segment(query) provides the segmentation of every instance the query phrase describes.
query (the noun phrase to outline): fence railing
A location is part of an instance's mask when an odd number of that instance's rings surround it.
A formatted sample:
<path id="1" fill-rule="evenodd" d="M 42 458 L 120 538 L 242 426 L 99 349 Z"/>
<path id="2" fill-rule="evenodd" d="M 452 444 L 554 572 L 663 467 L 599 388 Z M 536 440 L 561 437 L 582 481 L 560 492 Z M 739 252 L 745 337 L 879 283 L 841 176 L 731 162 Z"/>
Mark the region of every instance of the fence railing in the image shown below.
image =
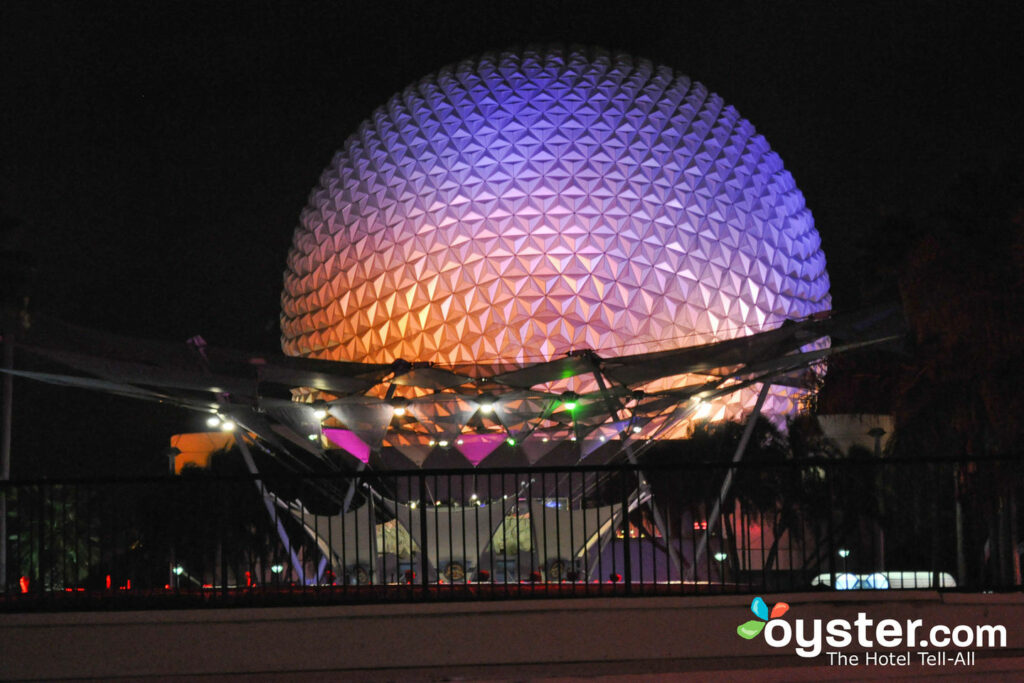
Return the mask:
<path id="1" fill-rule="evenodd" d="M 669 595 L 852 589 L 959 588 L 969 590 L 1016 589 L 1020 583 L 1016 498 L 1022 479 L 1016 461 L 858 460 L 844 459 L 764 463 L 619 466 L 501 470 L 428 470 L 317 475 L 218 476 L 204 471 L 164 478 L 4 482 L 0 487 L 7 511 L 7 548 L 3 603 L 7 608 L 105 601 L 131 605 L 203 601 L 257 602 L 414 600 L 599 595 Z M 728 490 L 722 487 L 728 470 L 734 472 Z"/>

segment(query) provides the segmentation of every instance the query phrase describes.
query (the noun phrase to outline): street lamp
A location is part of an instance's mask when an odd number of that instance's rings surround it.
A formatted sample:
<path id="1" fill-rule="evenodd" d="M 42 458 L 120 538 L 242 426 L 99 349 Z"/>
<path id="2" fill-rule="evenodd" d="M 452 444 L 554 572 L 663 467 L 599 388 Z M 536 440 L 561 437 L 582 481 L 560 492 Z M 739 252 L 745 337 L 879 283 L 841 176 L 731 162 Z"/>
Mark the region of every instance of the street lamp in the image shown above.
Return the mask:
<path id="1" fill-rule="evenodd" d="M 164 454 L 167 456 L 169 465 L 169 473 L 172 477 L 176 472 L 176 457 L 182 453 L 182 451 L 176 447 L 172 446 L 165 449 Z"/>
<path id="2" fill-rule="evenodd" d="M 837 552 L 839 556 L 843 561 L 843 571 L 845 574 L 847 567 L 847 559 L 851 553 L 850 549 L 846 548 L 839 548 Z"/>

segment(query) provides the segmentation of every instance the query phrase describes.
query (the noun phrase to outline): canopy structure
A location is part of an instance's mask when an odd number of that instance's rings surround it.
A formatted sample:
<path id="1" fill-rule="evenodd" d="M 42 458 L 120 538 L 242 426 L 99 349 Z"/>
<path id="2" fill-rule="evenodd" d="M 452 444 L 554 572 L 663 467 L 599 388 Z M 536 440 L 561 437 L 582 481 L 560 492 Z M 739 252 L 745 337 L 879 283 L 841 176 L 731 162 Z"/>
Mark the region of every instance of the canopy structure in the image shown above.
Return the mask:
<path id="1" fill-rule="evenodd" d="M 527 515 L 538 543 L 536 557 L 551 575 L 560 577 L 586 553 L 600 554 L 622 517 L 652 500 L 643 476 L 629 484 L 617 511 L 591 520 L 590 530 L 564 546 L 533 508 L 550 501 L 548 481 L 506 479 L 507 467 L 603 463 L 622 457 L 634 464 L 642 447 L 673 435 L 717 402 L 739 390 L 760 387 L 755 412 L 760 411 L 771 385 L 807 391 L 818 381 L 817 369 L 832 353 L 902 337 L 903 327 L 899 311 L 888 307 L 841 316 L 818 315 L 746 337 L 680 349 L 606 358 L 586 349 L 546 362 L 519 366 L 485 365 L 451 367 L 403 361 L 387 364 L 340 362 L 245 353 L 209 347 L 199 336 L 179 344 L 132 339 L 37 317 L 15 340 L 22 367 L 3 370 L 11 374 L 58 385 L 86 388 L 193 409 L 237 430 L 235 440 L 251 474 L 259 474 L 249 446 L 259 446 L 288 468 L 306 472 L 442 467 L 429 483 L 424 472 L 419 479 L 420 491 L 402 490 L 397 476 L 371 484 L 362 474 L 318 480 L 309 493 L 340 505 L 328 517 L 307 510 L 298 498 L 287 503 L 289 512 L 318 546 L 323 558 L 315 569 L 304 562 L 276 510 L 282 503 L 258 478 L 254 480 L 300 582 L 332 566 L 372 582 L 414 569 L 412 539 L 419 539 L 422 577 L 466 578 L 477 569 L 499 523 L 510 515 Z M 479 509 L 467 504 L 464 480 L 452 491 L 451 467 L 483 469 L 487 490 L 503 501 L 501 514 L 480 526 Z M 688 558 L 666 545 L 676 576 L 694 581 L 711 538 L 707 531 Z M 598 512 L 583 507 L 568 512 L 570 528 Z M 417 501 L 435 500 L 431 518 L 412 514 Z M 669 531 L 656 505 L 649 505 L 654 525 L 665 538 Z M 378 542 L 374 515 L 379 511 L 391 521 Z M 750 420 L 734 459 L 741 457 L 753 424 Z M 349 544 L 357 525 L 371 533 Z M 712 529 L 720 513 L 717 503 L 707 516 Z M 408 557 L 402 565 L 401 536 L 408 537 Z M 732 477 L 727 473 L 719 500 L 724 498 Z M 580 492 L 597 482 L 579 481 Z"/>
<path id="2" fill-rule="evenodd" d="M 145 341 L 82 328 L 40 317 L 16 339 L 20 366 L 11 374 L 58 385 L 81 387 L 189 408 L 228 420 L 258 437 L 269 450 L 333 468 L 482 467 L 606 462 L 680 430 L 716 400 L 740 389 L 768 383 L 805 389 L 817 381 L 815 369 L 833 353 L 901 337 L 904 325 L 899 310 L 891 307 L 840 315 L 819 315 L 738 339 L 660 352 L 606 358 L 584 349 L 554 360 L 528 365 L 483 365 L 450 367 L 403 361 L 387 364 L 339 362 L 240 352 L 207 346 L 198 336 L 184 343 Z"/>

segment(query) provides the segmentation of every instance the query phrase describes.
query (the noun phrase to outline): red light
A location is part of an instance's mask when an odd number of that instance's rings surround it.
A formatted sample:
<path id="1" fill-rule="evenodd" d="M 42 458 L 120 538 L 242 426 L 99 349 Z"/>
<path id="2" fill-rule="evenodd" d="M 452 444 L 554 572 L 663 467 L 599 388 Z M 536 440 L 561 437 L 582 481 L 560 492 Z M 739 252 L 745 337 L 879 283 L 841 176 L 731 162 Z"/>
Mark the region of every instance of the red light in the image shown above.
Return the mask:
<path id="1" fill-rule="evenodd" d="M 694 530 L 707 530 L 707 521 L 694 521 L 693 526 Z"/>
<path id="2" fill-rule="evenodd" d="M 20 589 L 23 594 L 28 593 L 29 589 L 29 579 L 25 576 L 20 576 L 19 583 Z"/>
<path id="3" fill-rule="evenodd" d="M 252 586 L 252 576 L 250 571 L 246 571 L 245 574 L 245 578 L 247 588 Z"/>
<path id="4" fill-rule="evenodd" d="M 111 577 L 108 573 L 105 578 L 105 586 L 108 591 L 111 587 Z"/>

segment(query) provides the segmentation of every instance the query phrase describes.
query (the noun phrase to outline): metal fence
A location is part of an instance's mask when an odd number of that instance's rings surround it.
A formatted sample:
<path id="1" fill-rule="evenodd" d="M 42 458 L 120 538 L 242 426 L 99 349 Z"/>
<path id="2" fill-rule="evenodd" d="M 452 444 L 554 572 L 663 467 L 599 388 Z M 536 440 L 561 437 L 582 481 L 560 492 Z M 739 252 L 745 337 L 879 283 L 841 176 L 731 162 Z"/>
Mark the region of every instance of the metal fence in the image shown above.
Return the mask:
<path id="1" fill-rule="evenodd" d="M 1020 583 L 1016 499 L 1022 477 L 1017 461 L 860 460 L 846 459 L 761 463 L 578 467 L 565 469 L 368 471 L 341 475 L 230 477 L 199 471 L 165 478 L 0 482 L 8 516 L 5 591 L 0 602 L 7 609 L 107 604 L 145 607 L 213 602 L 257 604 L 608 595 L 670 595 L 825 590 L 954 588 L 970 590 L 1017 589 Z"/>

